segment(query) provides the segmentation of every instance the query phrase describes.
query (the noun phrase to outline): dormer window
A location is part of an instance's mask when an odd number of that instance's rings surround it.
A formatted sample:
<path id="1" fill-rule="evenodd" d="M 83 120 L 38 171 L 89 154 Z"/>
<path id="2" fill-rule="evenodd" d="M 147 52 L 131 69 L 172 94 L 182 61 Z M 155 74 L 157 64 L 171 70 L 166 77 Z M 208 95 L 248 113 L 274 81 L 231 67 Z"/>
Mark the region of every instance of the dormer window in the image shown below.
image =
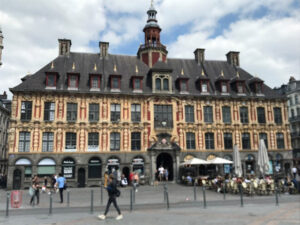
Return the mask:
<path id="1" fill-rule="evenodd" d="M 184 79 L 180 80 L 180 92 L 188 92 L 188 80 L 187 79 Z"/>
<path id="2" fill-rule="evenodd" d="M 208 80 L 201 80 L 200 84 L 201 92 L 202 93 L 208 93 L 209 90 L 208 85 Z"/>
<path id="3" fill-rule="evenodd" d="M 57 78 L 57 74 L 46 74 L 46 88 L 54 88 L 55 90 L 56 86 Z"/>
<path id="4" fill-rule="evenodd" d="M 256 84 L 255 82 L 255 90 L 256 94 L 262 94 L 262 83 L 261 82 L 257 82 Z"/>
<path id="5" fill-rule="evenodd" d="M 227 82 L 221 82 L 221 92 L 224 93 L 228 93 L 228 87 Z"/>
<path id="6" fill-rule="evenodd" d="M 90 75 L 90 89 L 94 89 L 95 90 L 100 89 L 100 75 Z"/>
<path id="7" fill-rule="evenodd" d="M 238 82 L 236 83 L 237 87 L 237 92 L 240 94 L 244 93 L 244 84 L 242 82 Z"/>
<path id="8" fill-rule="evenodd" d="M 133 77 L 132 79 L 132 83 L 133 91 L 136 92 L 141 92 L 142 90 L 142 77 Z"/>
<path id="9" fill-rule="evenodd" d="M 77 74 L 69 74 L 68 77 L 68 89 L 78 89 L 79 79 L 79 75 Z"/>
<path id="10" fill-rule="evenodd" d="M 121 83 L 121 76 L 117 75 L 111 75 L 110 82 L 111 91 L 120 91 Z"/>
<path id="11" fill-rule="evenodd" d="M 153 76 L 153 80 L 155 87 L 154 85 L 154 90 L 152 91 L 157 92 L 170 92 L 171 90 L 171 77 L 170 79 L 169 75 L 162 75 L 156 74 L 158 75 Z"/>

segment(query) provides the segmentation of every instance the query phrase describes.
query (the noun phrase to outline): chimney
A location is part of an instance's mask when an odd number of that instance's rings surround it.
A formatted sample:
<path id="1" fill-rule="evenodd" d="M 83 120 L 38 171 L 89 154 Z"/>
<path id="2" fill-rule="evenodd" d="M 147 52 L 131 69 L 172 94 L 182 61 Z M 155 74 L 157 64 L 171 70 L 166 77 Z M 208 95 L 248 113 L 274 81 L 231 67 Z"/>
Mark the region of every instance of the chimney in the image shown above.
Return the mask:
<path id="1" fill-rule="evenodd" d="M 100 57 L 104 57 L 108 56 L 108 54 L 109 42 L 99 42 L 100 52 Z"/>
<path id="2" fill-rule="evenodd" d="M 58 39 L 59 45 L 59 56 L 64 56 L 62 55 L 66 56 L 66 55 L 68 56 L 70 52 L 71 44 L 72 46 L 71 40 L 67 39 Z"/>
<path id="3" fill-rule="evenodd" d="M 197 64 L 200 64 L 204 62 L 205 58 L 205 49 L 198 48 L 194 51 L 195 57 L 195 61 L 196 59 Z"/>
<path id="4" fill-rule="evenodd" d="M 226 54 L 227 60 L 228 63 L 234 66 L 240 67 L 238 66 L 240 66 L 239 57 L 239 52 L 231 51 Z"/>

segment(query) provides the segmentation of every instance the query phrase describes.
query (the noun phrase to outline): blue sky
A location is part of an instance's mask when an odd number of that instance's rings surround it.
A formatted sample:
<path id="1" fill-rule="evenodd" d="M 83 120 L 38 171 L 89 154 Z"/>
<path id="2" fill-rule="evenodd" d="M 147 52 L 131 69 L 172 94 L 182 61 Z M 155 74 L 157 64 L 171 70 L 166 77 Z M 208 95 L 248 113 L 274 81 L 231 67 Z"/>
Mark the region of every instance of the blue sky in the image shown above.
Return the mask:
<path id="1" fill-rule="evenodd" d="M 192 58 L 194 49 L 199 48 L 206 48 L 206 59 L 225 60 L 225 54 L 231 50 L 240 51 L 241 66 L 252 74 L 257 75 L 268 85 L 272 87 L 286 83 L 291 75 L 300 80 L 300 2 L 295 0 L 286 0 L 282 1 L 274 0 L 184 0 L 155 0 L 154 4 L 158 12 L 157 19 L 162 29 L 161 38 L 163 44 L 167 45 L 169 53 L 168 57 Z M 72 51 L 89 52 L 99 52 L 98 41 L 110 41 L 110 53 L 136 55 L 139 44 L 143 42 L 143 34 L 142 30 L 147 20 L 146 12 L 150 5 L 150 1 L 140 0 L 91 0 L 87 1 L 73 0 L 55 0 L 51 1 L 43 0 L 30 0 L 26 1 L 18 0 L 0 0 L 0 24 L 2 28 L 4 37 L 3 65 L 0 69 L 0 92 L 17 85 L 22 77 L 29 73 L 33 73 L 55 58 L 58 52 L 57 38 L 68 38 L 72 40 Z"/>

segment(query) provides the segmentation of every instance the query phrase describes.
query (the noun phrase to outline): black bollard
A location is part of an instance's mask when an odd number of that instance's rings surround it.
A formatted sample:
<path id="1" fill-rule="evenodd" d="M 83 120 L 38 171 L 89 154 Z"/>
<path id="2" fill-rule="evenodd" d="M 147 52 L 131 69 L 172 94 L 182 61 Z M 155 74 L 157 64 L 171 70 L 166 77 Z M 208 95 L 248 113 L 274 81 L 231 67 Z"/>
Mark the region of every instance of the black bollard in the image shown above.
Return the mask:
<path id="1" fill-rule="evenodd" d="M 49 206 L 49 215 L 52 215 L 52 200 L 53 202 L 52 191 L 49 196 L 50 205 Z"/>
<path id="2" fill-rule="evenodd" d="M 205 185 L 202 186 L 203 194 L 203 207 L 206 208 L 207 207 L 206 200 L 205 186 Z"/>
<path id="3" fill-rule="evenodd" d="M 169 202 L 169 196 L 167 188 L 166 191 L 166 197 L 167 205 L 167 209 L 171 208 L 170 207 Z"/>
<path id="4" fill-rule="evenodd" d="M 243 207 L 244 204 L 243 199 L 243 188 L 241 184 L 239 184 L 240 194 L 241 207 Z"/>
<path id="5" fill-rule="evenodd" d="M 136 189 L 135 185 L 133 185 L 133 203 L 135 203 L 135 197 Z"/>
<path id="6" fill-rule="evenodd" d="M 10 194 L 11 193 L 7 192 L 7 197 L 6 201 L 7 199 L 6 204 L 6 217 L 10 216 L 9 215 L 9 206 Z"/>
<path id="7" fill-rule="evenodd" d="M 131 188 L 130 193 L 130 211 L 134 210 L 133 209 L 133 191 Z"/>
<path id="8" fill-rule="evenodd" d="M 276 202 L 276 206 L 279 206 L 278 191 L 278 187 L 275 187 L 275 196 Z"/>
<path id="9" fill-rule="evenodd" d="M 93 190 L 91 190 L 91 201 L 90 212 L 92 215 L 94 210 L 93 199 Z"/>
<path id="10" fill-rule="evenodd" d="M 225 201 L 226 197 L 226 192 L 225 181 L 223 184 L 223 198 Z"/>
<path id="11" fill-rule="evenodd" d="M 68 188 L 67 193 L 67 207 L 70 207 L 70 192 Z"/>
<path id="12" fill-rule="evenodd" d="M 197 199 L 196 186 L 196 182 L 194 182 L 194 201 L 198 200 Z"/>
<path id="13" fill-rule="evenodd" d="M 103 186 L 101 181 L 100 191 L 101 197 L 101 205 L 103 205 Z"/>
<path id="14" fill-rule="evenodd" d="M 163 189 L 164 196 L 164 202 L 166 202 L 166 192 L 167 188 L 165 183 L 163 188 L 164 190 Z"/>

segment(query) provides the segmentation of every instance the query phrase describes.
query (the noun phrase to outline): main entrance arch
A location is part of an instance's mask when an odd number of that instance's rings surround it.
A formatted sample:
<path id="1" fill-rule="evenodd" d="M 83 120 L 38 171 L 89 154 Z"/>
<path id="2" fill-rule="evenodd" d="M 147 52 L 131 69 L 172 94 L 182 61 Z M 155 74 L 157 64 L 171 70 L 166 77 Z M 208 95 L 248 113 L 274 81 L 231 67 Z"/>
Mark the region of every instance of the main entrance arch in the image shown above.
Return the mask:
<path id="1" fill-rule="evenodd" d="M 164 169 L 168 169 L 169 175 L 168 180 L 171 181 L 174 179 L 173 163 L 173 159 L 171 155 L 168 153 L 161 153 L 157 156 L 156 163 L 156 169 L 159 170 L 157 169 L 161 166 L 163 166 Z"/>

